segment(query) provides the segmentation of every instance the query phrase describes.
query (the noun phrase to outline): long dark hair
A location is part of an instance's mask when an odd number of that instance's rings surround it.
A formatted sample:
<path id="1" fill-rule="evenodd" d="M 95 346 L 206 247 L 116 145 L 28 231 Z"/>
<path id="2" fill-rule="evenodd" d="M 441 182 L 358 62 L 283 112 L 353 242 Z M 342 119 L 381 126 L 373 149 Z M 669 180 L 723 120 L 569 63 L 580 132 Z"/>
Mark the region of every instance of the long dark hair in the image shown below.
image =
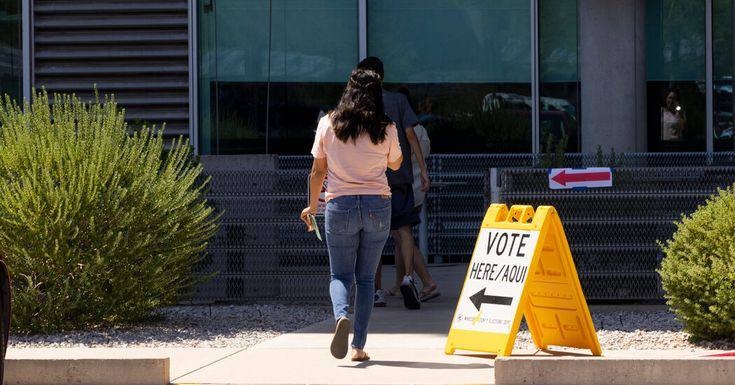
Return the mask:
<path id="1" fill-rule="evenodd" d="M 384 107 L 382 97 L 382 77 L 375 71 L 358 68 L 352 71 L 347 85 L 337 107 L 331 114 L 334 132 L 337 138 L 345 143 L 349 140 L 356 141 L 362 134 L 369 134 L 372 144 L 378 144 L 384 142 L 386 135 L 386 127 L 390 122 L 384 112 Z"/>

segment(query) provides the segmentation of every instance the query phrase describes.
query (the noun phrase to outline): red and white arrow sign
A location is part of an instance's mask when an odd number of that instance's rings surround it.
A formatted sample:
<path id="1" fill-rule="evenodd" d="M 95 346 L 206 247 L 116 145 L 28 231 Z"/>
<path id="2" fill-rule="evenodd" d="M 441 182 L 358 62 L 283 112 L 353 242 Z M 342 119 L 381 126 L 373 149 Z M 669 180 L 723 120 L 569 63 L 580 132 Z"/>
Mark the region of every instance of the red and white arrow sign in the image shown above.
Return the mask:
<path id="1" fill-rule="evenodd" d="M 581 169 L 561 168 L 559 169 L 550 169 L 549 174 L 549 188 L 554 189 L 589 188 L 602 187 L 612 187 L 612 172 L 610 168 L 591 168 Z"/>

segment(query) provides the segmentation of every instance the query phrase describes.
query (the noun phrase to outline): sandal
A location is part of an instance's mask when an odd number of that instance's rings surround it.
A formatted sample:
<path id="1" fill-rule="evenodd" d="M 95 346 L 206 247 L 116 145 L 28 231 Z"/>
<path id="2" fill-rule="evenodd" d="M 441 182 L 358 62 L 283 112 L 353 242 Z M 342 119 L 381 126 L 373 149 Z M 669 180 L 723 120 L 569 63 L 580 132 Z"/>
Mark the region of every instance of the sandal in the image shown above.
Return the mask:
<path id="1" fill-rule="evenodd" d="M 354 354 L 352 355 L 351 360 L 351 361 L 356 362 L 362 362 L 370 360 L 370 358 L 368 354 L 363 351 L 362 354 L 363 355 Z"/>
<path id="2" fill-rule="evenodd" d="M 350 328 L 351 323 L 349 319 L 345 317 L 341 317 L 337 322 L 334 333 L 330 348 L 330 352 L 334 358 L 340 359 L 344 358 L 347 354 L 348 350 L 348 340 Z"/>

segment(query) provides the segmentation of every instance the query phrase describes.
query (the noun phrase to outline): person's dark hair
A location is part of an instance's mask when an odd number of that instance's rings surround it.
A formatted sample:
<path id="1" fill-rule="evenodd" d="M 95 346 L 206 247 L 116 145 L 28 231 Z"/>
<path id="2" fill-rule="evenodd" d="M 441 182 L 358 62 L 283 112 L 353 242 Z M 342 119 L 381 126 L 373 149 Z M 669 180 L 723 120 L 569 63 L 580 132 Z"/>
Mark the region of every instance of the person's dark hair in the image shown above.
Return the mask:
<path id="1" fill-rule="evenodd" d="M 356 141 L 362 134 L 369 134 L 372 143 L 377 144 L 382 143 L 386 136 L 386 127 L 390 122 L 384 112 L 384 107 L 382 97 L 382 77 L 372 70 L 358 69 L 352 71 L 349 80 L 338 105 L 331 115 L 334 131 L 337 138 L 345 143 L 349 140 Z"/>
<path id="2" fill-rule="evenodd" d="M 384 76 L 384 69 L 383 62 L 379 58 L 371 56 L 372 57 L 367 57 L 360 62 L 356 68 L 361 69 L 370 70 L 376 72 L 383 80 Z"/>
<path id="3" fill-rule="evenodd" d="M 668 88 L 667 90 L 666 88 L 664 95 L 663 94 L 664 103 L 665 103 L 667 99 L 669 94 L 673 93 L 675 96 L 675 98 L 678 102 L 679 100 L 679 93 L 677 89 L 673 88 Z"/>

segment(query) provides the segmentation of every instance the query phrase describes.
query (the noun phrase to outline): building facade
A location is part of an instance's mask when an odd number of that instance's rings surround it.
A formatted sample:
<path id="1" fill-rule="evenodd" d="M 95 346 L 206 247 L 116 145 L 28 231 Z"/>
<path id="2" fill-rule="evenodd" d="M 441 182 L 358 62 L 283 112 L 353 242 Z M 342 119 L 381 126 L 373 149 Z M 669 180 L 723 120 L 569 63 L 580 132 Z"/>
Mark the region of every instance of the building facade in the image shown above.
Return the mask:
<path id="1" fill-rule="evenodd" d="M 206 0 L 96 1 L 0 0 L 0 90 L 14 98 L 29 97 L 32 87 L 90 95 L 95 85 L 102 93 L 115 93 L 126 110 L 131 124 L 167 122 L 169 136 L 188 135 L 201 155 L 256 154 L 306 154 L 319 114 L 335 106 L 350 70 L 365 56 L 379 56 L 385 63 L 387 89 L 405 88 L 433 143 L 432 153 L 531 153 L 564 148 L 566 152 L 625 151 L 630 152 L 733 151 L 733 30 L 734 0 Z"/>

